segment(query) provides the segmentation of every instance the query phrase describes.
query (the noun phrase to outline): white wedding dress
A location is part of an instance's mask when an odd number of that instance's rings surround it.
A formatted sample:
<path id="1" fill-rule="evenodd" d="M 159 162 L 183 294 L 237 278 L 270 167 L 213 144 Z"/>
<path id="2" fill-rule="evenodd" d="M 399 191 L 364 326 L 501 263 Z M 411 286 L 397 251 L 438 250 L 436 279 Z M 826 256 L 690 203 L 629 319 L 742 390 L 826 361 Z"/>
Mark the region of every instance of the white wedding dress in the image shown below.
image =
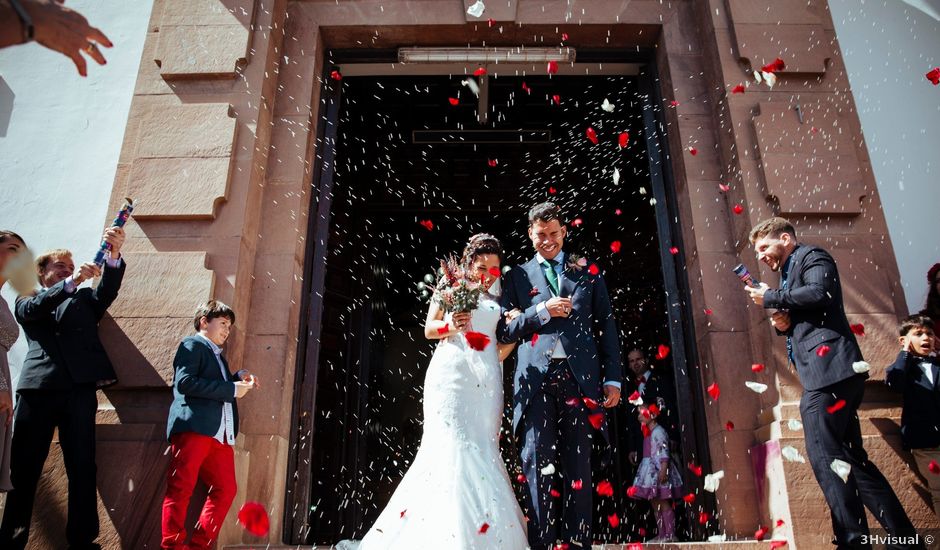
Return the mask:
<path id="1" fill-rule="evenodd" d="M 511 550 L 528 548 L 524 518 L 516 499 L 499 449 L 498 438 L 503 408 L 503 389 L 502 370 L 498 358 L 495 331 L 500 315 L 499 304 L 491 297 L 484 297 L 471 317 L 471 330 L 486 334 L 491 341 L 481 352 L 470 348 L 463 334 L 452 336 L 439 343 L 430 362 L 425 379 L 423 411 L 424 415 L 423 436 L 415 459 L 384 510 L 358 546 L 359 550 L 414 549 L 460 549 Z M 356 548 L 355 544 L 344 541 L 339 548 Z"/>

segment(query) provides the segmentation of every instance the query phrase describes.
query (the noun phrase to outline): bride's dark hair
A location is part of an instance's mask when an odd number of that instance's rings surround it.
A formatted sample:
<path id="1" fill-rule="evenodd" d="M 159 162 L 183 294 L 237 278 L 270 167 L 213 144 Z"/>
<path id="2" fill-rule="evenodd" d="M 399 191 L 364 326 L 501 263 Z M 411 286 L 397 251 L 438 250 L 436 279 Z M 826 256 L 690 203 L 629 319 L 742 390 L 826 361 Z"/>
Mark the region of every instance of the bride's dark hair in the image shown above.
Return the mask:
<path id="1" fill-rule="evenodd" d="M 495 254 L 499 258 L 501 265 L 503 261 L 503 253 L 500 241 L 493 235 L 486 233 L 479 233 L 472 236 L 469 240 L 464 250 L 460 261 L 462 266 L 468 267 L 479 254 Z"/>

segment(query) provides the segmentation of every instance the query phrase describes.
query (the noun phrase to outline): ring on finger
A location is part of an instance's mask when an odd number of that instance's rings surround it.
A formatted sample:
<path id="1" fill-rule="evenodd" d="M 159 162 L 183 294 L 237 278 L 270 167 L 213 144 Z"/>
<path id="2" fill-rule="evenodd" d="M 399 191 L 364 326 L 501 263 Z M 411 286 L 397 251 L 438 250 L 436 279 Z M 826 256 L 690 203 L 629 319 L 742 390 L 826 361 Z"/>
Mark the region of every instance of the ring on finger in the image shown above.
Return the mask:
<path id="1" fill-rule="evenodd" d="M 89 42 L 85 48 L 84 49 L 85 52 L 89 54 L 93 54 L 96 50 L 96 46 L 93 42 Z"/>

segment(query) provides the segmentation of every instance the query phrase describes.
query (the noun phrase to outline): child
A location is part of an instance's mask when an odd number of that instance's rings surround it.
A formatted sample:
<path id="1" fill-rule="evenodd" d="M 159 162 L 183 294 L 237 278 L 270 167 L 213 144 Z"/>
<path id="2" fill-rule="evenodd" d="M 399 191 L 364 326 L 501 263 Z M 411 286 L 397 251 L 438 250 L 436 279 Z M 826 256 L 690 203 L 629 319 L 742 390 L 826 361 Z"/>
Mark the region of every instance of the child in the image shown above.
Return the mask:
<path id="1" fill-rule="evenodd" d="M 656 518 L 658 533 L 650 542 L 670 542 L 675 540 L 675 515 L 671 500 L 682 496 L 682 481 L 677 464 L 671 459 L 669 437 L 665 429 L 657 423 L 657 417 L 662 409 L 655 404 L 641 405 L 638 409 L 638 417 L 644 437 L 643 446 L 643 457 L 638 468 L 632 489 L 629 493 L 631 497 L 650 501 Z"/>
<path id="2" fill-rule="evenodd" d="M 903 405 L 901 421 L 902 440 L 905 447 L 911 449 L 919 472 L 926 479 L 931 493 L 935 513 L 940 517 L 940 477 L 932 472 L 929 466 L 933 461 L 940 462 L 940 387 L 937 383 L 940 376 L 940 361 L 935 352 L 934 322 L 929 316 L 917 314 L 902 320 L 899 328 L 901 349 L 895 362 L 886 372 L 886 382 L 889 387 L 903 394 Z"/>
<path id="3" fill-rule="evenodd" d="M 209 301 L 198 308 L 194 318 L 195 335 L 184 338 L 178 348 L 174 361 L 173 401 L 169 413 L 167 433 L 171 446 L 171 461 L 167 477 L 167 486 L 162 515 L 162 548 L 208 549 L 216 537 L 236 494 L 233 447 L 238 430 L 238 413 L 236 401 L 257 385 L 257 379 L 244 369 L 232 376 L 220 348 L 224 344 L 235 321 L 235 313 L 220 301 Z M 190 545 L 185 546 L 186 532 L 184 524 L 191 496 L 198 478 L 210 488 Z"/>

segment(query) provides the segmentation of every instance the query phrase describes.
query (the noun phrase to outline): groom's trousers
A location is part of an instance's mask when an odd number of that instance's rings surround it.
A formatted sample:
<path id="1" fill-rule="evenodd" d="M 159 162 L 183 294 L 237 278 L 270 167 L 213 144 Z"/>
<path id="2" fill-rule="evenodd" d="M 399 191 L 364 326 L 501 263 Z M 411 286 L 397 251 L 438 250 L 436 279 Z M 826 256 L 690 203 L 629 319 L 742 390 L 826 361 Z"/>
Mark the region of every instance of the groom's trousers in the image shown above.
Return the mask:
<path id="1" fill-rule="evenodd" d="M 588 413 L 582 401 L 582 394 L 566 360 L 552 360 L 541 388 L 533 397 L 521 420 L 521 462 L 528 484 L 526 499 L 528 518 L 528 539 L 533 550 L 551 549 L 557 541 L 582 544 L 581 548 L 591 548 L 592 499 L 593 487 L 591 473 L 592 432 L 588 419 Z M 551 464 L 555 473 L 542 473 Z"/>

